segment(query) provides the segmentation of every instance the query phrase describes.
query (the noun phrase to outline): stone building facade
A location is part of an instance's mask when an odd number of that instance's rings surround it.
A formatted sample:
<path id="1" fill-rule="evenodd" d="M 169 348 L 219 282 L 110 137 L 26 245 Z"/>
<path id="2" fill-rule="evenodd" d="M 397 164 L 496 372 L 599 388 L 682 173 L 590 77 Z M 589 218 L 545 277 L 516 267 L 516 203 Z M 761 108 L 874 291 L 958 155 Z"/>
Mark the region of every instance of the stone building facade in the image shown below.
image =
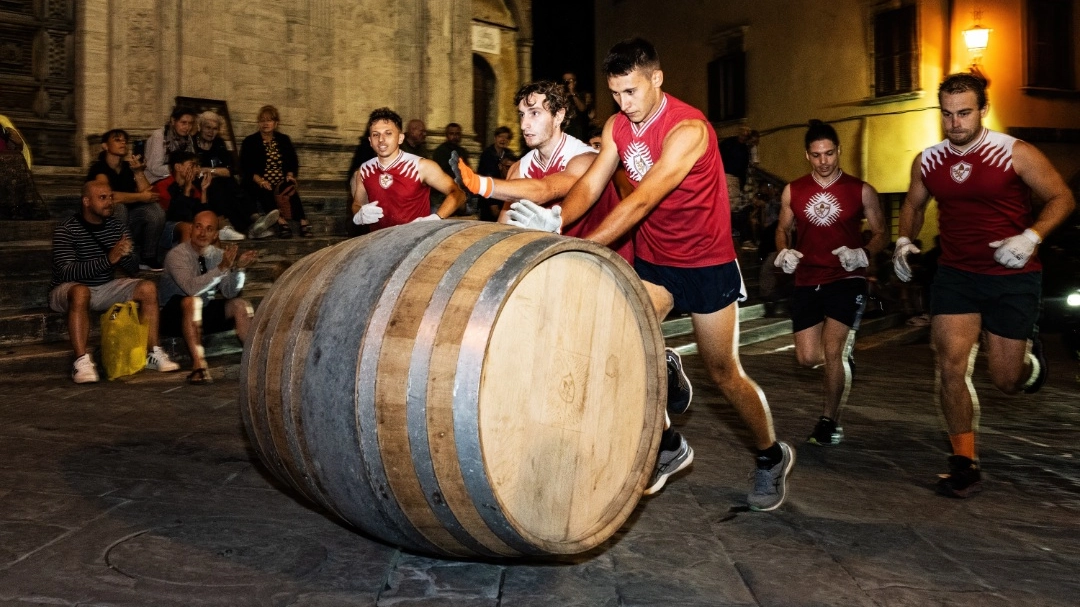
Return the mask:
<path id="1" fill-rule="evenodd" d="M 6 0 L 0 3 L 0 101 L 0 112 L 14 119 L 28 135 L 40 164 L 85 166 L 98 149 L 94 138 L 109 128 L 123 128 L 139 138 L 163 126 L 178 96 L 225 103 L 236 141 L 255 131 L 256 112 L 263 104 L 277 105 L 282 117 L 280 129 L 296 141 L 305 178 L 334 179 L 342 176 L 371 109 L 392 106 L 404 119 L 423 118 L 430 130 L 429 147 L 436 145 L 445 123 L 460 122 L 468 135 L 480 124 L 476 150 L 499 124 L 516 124 L 516 112 L 511 103 L 513 92 L 531 73 L 531 0 L 405 0 L 389 3 L 360 0 L 264 0 L 252 4 L 210 0 Z M 483 86 L 473 86 L 476 73 L 483 74 Z"/>

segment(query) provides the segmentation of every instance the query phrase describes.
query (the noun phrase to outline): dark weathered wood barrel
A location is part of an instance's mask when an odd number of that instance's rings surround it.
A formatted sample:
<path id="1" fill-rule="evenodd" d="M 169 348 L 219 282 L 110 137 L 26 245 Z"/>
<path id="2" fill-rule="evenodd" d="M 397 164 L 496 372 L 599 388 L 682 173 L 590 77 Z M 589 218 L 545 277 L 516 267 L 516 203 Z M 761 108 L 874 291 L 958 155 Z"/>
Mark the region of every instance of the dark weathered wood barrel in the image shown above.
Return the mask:
<path id="1" fill-rule="evenodd" d="M 653 468 L 664 417 L 664 356 L 661 331 L 643 288 L 630 267 L 610 250 L 586 241 L 489 223 L 443 221 L 413 223 L 347 241 L 304 257 L 283 274 L 260 305 L 243 358 L 240 401 L 247 432 L 262 461 L 276 477 L 363 532 L 413 551 L 448 556 L 511 556 L 578 553 L 594 547 L 617 531 L 636 505 Z"/>

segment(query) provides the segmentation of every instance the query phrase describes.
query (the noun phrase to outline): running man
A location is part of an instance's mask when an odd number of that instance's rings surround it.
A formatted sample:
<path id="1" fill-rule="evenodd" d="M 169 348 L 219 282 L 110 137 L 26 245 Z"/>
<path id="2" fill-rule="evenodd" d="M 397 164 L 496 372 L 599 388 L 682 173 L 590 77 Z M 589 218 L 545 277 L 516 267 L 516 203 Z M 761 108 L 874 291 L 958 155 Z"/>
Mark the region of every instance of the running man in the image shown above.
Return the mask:
<path id="1" fill-rule="evenodd" d="M 647 290 L 660 320 L 673 309 L 690 312 L 700 352 L 711 379 L 749 428 L 757 453 L 754 486 L 747 499 L 752 510 L 765 511 L 777 509 L 786 498 L 786 479 L 794 464 L 795 452 L 788 444 L 776 441 L 771 416 L 764 394 L 742 369 L 738 356 L 738 298 L 745 296 L 731 237 L 729 201 L 715 134 L 700 111 L 661 91 L 663 76 L 656 50 L 646 40 L 634 39 L 614 45 L 603 64 L 609 88 L 621 111 L 606 122 L 599 156 L 564 199 L 561 212 L 523 201 L 511 205 L 510 223 L 553 232 L 579 218 L 598 200 L 621 162 L 635 188 L 586 238 L 607 245 L 634 229 L 635 267 Z M 670 429 L 665 430 L 656 471 L 647 493 L 660 490 L 670 475 L 686 467 L 694 454 L 682 436 Z"/>
<path id="2" fill-rule="evenodd" d="M 895 275 L 905 282 L 913 278 L 906 256 L 919 251 L 910 239 L 920 233 L 929 197 L 937 199 L 941 256 L 931 291 L 931 337 L 936 356 L 939 396 L 954 454 L 948 458 L 949 473 L 942 475 L 936 488 L 939 494 L 962 499 L 981 491 L 981 476 L 975 445 L 977 397 L 970 379 L 981 333 L 985 340 L 990 376 L 995 387 L 1007 394 L 1037 392 L 1048 374 L 1036 325 L 1041 299 L 1041 264 L 1036 251 L 1042 240 L 1068 217 L 1075 207 L 1074 196 L 1047 158 L 1032 145 L 981 126 L 989 109 L 985 80 L 971 73 L 949 75 L 940 85 L 938 95 L 945 140 L 925 150 L 913 160 L 909 190 L 901 208 L 899 234 L 893 257 Z M 1031 204 L 1031 193 L 1046 204 L 1036 217 Z"/>
<path id="3" fill-rule="evenodd" d="M 369 225 L 372 231 L 420 220 L 437 220 L 452 216 L 465 202 L 465 195 L 448 175 L 435 162 L 404 151 L 400 147 L 405 137 L 400 116 L 386 107 L 374 110 L 369 117 L 368 130 L 376 157 L 362 163 L 353 178 L 354 199 L 351 208 L 354 224 Z M 432 187 L 446 196 L 435 214 L 430 209 L 430 194 Z"/>
<path id="4" fill-rule="evenodd" d="M 840 153 L 839 138 L 833 127 L 813 119 L 804 137 L 806 157 L 812 168 L 812 172 L 788 184 L 782 192 L 779 222 L 775 238 L 778 253 L 774 265 L 795 276 L 795 289 L 790 303 L 796 353 L 799 364 L 809 367 L 824 365 L 824 396 L 822 414 L 807 442 L 824 446 L 838 446 L 843 436 L 840 413 L 849 396 L 854 369 L 851 354 L 868 291 L 866 272 L 870 257 L 883 249 L 887 242 L 884 218 L 876 191 L 869 184 L 842 172 L 839 165 Z M 864 217 L 873 236 L 864 246 L 861 228 Z M 797 244 L 791 248 L 790 231 L 796 226 Z"/>

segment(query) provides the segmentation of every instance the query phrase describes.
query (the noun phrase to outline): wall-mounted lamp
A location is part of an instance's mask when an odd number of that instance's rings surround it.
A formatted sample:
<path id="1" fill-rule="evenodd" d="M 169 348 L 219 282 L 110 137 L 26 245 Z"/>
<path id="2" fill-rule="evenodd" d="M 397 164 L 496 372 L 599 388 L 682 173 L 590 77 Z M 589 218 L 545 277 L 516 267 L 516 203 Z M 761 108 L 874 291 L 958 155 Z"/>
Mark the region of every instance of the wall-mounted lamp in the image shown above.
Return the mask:
<path id="1" fill-rule="evenodd" d="M 988 45 L 989 35 L 992 29 L 981 27 L 980 22 L 982 11 L 977 8 L 973 11 L 973 15 L 975 24 L 969 29 L 962 32 L 967 49 L 972 55 L 972 67 L 976 69 L 983 54 Z"/>

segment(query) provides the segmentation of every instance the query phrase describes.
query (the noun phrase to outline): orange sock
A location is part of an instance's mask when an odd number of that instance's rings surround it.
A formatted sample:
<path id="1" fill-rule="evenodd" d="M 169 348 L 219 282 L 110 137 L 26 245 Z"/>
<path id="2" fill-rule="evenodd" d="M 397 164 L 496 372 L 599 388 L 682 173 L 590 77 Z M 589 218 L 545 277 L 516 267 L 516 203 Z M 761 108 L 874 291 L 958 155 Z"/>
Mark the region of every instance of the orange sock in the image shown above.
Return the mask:
<path id="1" fill-rule="evenodd" d="M 974 461 L 975 459 L 975 436 L 973 431 L 958 433 L 949 435 L 950 440 L 954 454 L 966 457 Z"/>

